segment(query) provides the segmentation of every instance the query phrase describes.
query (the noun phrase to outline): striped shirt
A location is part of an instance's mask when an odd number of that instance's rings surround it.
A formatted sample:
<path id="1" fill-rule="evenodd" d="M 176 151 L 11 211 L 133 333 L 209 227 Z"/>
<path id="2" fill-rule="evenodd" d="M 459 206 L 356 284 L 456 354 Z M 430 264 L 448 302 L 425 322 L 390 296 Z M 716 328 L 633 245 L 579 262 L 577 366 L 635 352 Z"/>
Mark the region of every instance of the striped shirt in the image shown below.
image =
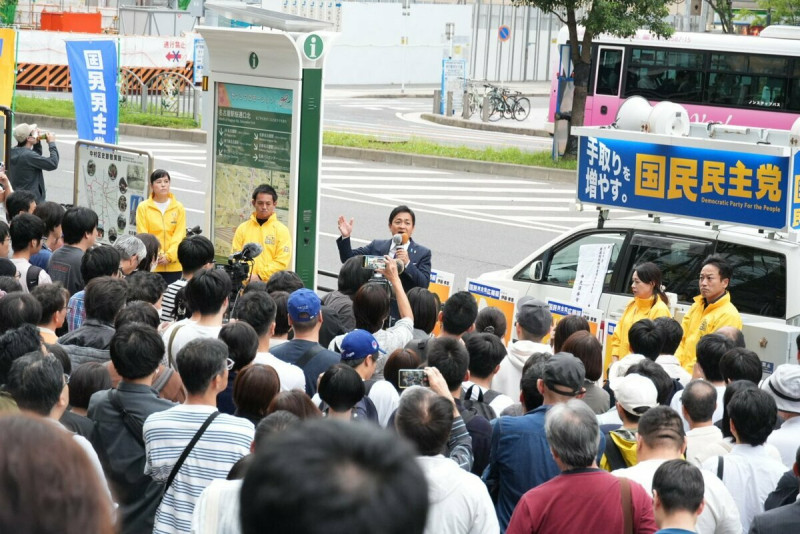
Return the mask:
<path id="1" fill-rule="evenodd" d="M 175 309 L 177 293 L 187 285 L 188 281 L 182 278 L 170 284 L 169 284 L 163 295 L 162 301 L 161 320 L 167 322 L 174 321 L 177 319 L 183 319 L 175 316 Z"/>
<path id="2" fill-rule="evenodd" d="M 190 533 L 193 508 L 202 491 L 215 479 L 225 479 L 233 464 L 249 453 L 254 434 L 253 424 L 244 419 L 221 413 L 210 425 L 190 453 L 163 499 L 156 513 L 153 534 Z M 197 431 L 210 414 L 216 411 L 216 407 L 201 405 L 181 405 L 150 415 L 144 425 L 144 434 L 146 454 L 145 473 L 157 481 L 165 482 L 181 454 Z"/>

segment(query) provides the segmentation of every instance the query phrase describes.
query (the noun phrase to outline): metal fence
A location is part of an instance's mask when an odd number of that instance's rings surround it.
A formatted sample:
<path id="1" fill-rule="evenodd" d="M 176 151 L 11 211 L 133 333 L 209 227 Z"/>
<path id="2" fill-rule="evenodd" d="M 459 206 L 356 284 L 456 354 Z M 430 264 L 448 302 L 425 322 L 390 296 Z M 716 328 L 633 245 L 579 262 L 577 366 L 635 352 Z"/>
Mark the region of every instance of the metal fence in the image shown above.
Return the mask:
<path id="1" fill-rule="evenodd" d="M 199 100 L 200 94 L 190 79 L 182 74 L 175 72 L 162 72 L 145 82 L 135 73 L 129 69 L 122 67 L 121 72 L 120 97 L 120 107 L 130 111 L 156 115 L 166 115 L 178 117 L 193 118 L 196 122 L 199 117 Z"/>

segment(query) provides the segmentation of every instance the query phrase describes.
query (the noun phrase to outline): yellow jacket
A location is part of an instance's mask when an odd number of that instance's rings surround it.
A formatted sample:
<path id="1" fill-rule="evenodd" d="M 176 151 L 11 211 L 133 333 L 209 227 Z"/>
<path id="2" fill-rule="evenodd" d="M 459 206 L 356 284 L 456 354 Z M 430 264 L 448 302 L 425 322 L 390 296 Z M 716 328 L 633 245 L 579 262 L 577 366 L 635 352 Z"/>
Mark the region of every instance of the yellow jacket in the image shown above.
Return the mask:
<path id="1" fill-rule="evenodd" d="M 633 324 L 642 319 L 648 319 L 653 320 L 659 317 L 670 317 L 671 315 L 668 307 L 660 298 L 656 298 L 655 304 L 653 304 L 653 297 L 645 299 L 639 298 L 632 299 L 625 309 L 615 328 L 611 343 L 611 354 L 621 359 L 630 353 L 630 347 L 628 341 L 628 334 L 630 329 Z"/>
<path id="2" fill-rule="evenodd" d="M 612 465 L 612 461 L 604 452 L 601 458 L 600 468 L 610 472 L 616 469 L 632 466 L 638 464 L 637 451 L 636 430 L 621 428 L 607 434 L 606 439 L 612 441 L 619 451 L 621 457 L 625 464 L 625 467 Z"/>
<path id="3" fill-rule="evenodd" d="M 177 251 L 179 244 L 186 236 L 186 214 L 184 206 L 170 192 L 169 197 L 169 205 L 163 214 L 153 200 L 152 196 L 138 205 L 136 215 L 136 233 L 151 233 L 157 237 L 161 246 L 159 252 L 165 254 L 169 262 L 167 265 L 157 265 L 155 272 L 181 272 L 182 268 L 178 260 Z"/>
<path id="4" fill-rule="evenodd" d="M 691 373 L 693 369 L 696 359 L 695 351 L 697 343 L 702 336 L 714 332 L 724 326 L 732 326 L 742 330 L 742 321 L 738 311 L 730 300 L 730 295 L 727 291 L 722 297 L 706 307 L 702 295 L 696 296 L 692 306 L 684 317 L 682 322 L 683 332 L 683 339 L 675 354 L 684 369 Z"/>
<path id="5" fill-rule="evenodd" d="M 232 244 L 232 253 L 241 251 L 245 244 L 252 242 L 257 243 L 262 246 L 263 252 L 256 258 L 253 273 L 258 275 L 260 279 L 266 281 L 274 273 L 288 268 L 291 260 L 292 250 L 291 238 L 287 227 L 278 220 L 274 213 L 263 225 L 259 225 L 254 212 L 249 219 L 237 227 Z"/>

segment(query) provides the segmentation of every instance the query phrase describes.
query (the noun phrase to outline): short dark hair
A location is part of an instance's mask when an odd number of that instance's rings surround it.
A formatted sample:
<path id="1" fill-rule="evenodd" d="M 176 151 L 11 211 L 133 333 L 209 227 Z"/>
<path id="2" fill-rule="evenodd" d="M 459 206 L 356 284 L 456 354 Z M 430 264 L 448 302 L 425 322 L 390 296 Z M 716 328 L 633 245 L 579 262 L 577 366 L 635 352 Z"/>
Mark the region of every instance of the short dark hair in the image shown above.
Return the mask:
<path id="1" fill-rule="evenodd" d="M 731 279 L 733 275 L 733 270 L 730 264 L 720 255 L 710 255 L 704 259 L 701 265 L 701 269 L 707 265 L 712 265 L 717 268 L 721 279 Z"/>
<path id="2" fill-rule="evenodd" d="M 197 235 L 189 236 L 182 240 L 177 249 L 177 256 L 182 268 L 182 272 L 188 274 L 193 273 L 207 264 L 213 262 L 215 253 L 213 243 L 206 237 Z"/>
<path id="3" fill-rule="evenodd" d="M 121 258 L 119 251 L 113 247 L 101 244 L 92 247 L 85 252 L 81 259 L 80 271 L 83 279 L 86 283 L 95 278 L 103 276 L 112 276 L 118 272 L 120 264 Z"/>
<path id="4" fill-rule="evenodd" d="M 166 283 L 163 277 L 157 273 L 146 271 L 135 271 L 126 277 L 127 287 L 127 292 L 126 301 L 144 301 L 153 305 L 156 305 L 163 295 L 166 289 Z"/>
<path id="5" fill-rule="evenodd" d="M 149 178 L 150 184 L 163 177 L 167 177 L 171 182 L 171 178 L 167 170 L 161 169 L 155 169 L 151 174 Z"/>
<path id="6" fill-rule="evenodd" d="M 585 372 L 585 378 L 592 381 L 597 381 L 602 377 L 603 357 L 603 348 L 601 343 L 590 332 L 583 330 L 579 330 L 568 337 L 562 346 L 562 351 L 572 354 L 579 359 L 584 364 Z"/>
<path id="7" fill-rule="evenodd" d="M 9 228 L 8 224 L 4 221 L 0 220 L 0 242 L 5 240 L 6 238 L 9 234 Z"/>
<path id="8" fill-rule="evenodd" d="M 654 383 L 657 391 L 657 402 L 661 405 L 669 405 L 670 400 L 675 386 L 671 378 L 666 372 L 663 367 L 651 360 L 644 359 L 631 366 L 626 373 L 626 376 L 632 374 L 639 374 L 648 378 Z"/>
<path id="9" fill-rule="evenodd" d="M 676 411 L 667 406 L 656 406 L 646 411 L 639 419 L 637 432 L 647 446 L 651 448 L 658 448 L 669 447 L 679 451 L 682 448 L 685 440 L 685 433 L 682 420 Z"/>
<path id="10" fill-rule="evenodd" d="M 434 456 L 442 453 L 448 441 L 453 421 L 453 408 L 451 402 L 428 389 L 419 387 L 406 392 L 401 396 L 395 417 L 395 425 L 398 433 L 413 443 L 421 456 Z"/>
<path id="11" fill-rule="evenodd" d="M 478 312 L 475 323 L 475 332 L 492 334 L 500 339 L 504 338 L 507 328 L 507 321 L 503 312 L 496 307 L 488 306 Z"/>
<path id="12" fill-rule="evenodd" d="M 392 384 L 399 393 L 401 392 L 399 385 L 399 369 L 413 369 L 418 368 L 421 363 L 420 357 L 415 351 L 403 348 L 394 350 L 387 358 L 383 369 L 383 375 L 385 380 Z"/>
<path id="13" fill-rule="evenodd" d="M 660 465 L 654 473 L 652 484 L 652 489 L 657 493 L 664 511 L 668 513 L 683 510 L 694 513 L 699 509 L 703 502 L 705 491 L 705 484 L 701 469 L 682 459 L 668 460 Z"/>
<path id="14" fill-rule="evenodd" d="M 286 334 L 290 331 L 290 326 L 288 320 L 288 303 L 289 293 L 282 291 L 269 292 L 269 294 L 275 303 L 276 308 L 275 323 L 275 336 L 281 336 Z"/>
<path id="15" fill-rule="evenodd" d="M 544 401 L 544 396 L 538 391 L 538 381 L 544 377 L 544 362 L 537 362 L 524 370 L 520 382 L 520 388 L 525 411 L 528 412 L 543 405 Z"/>
<path id="16" fill-rule="evenodd" d="M 252 200 L 255 201 L 260 194 L 268 194 L 273 198 L 273 202 L 277 202 L 278 197 L 277 192 L 271 185 L 265 184 L 259 184 L 255 189 L 252 195 Z"/>
<path id="17" fill-rule="evenodd" d="M 49 235 L 56 227 L 61 226 L 63 218 L 65 212 L 65 208 L 56 202 L 47 201 L 37 204 L 33 214 L 40 218 L 45 223 L 45 235 Z"/>
<path id="18" fill-rule="evenodd" d="M 260 280 L 251 280 L 245 287 L 242 292 L 242 296 L 252 292 L 263 292 L 267 293 L 267 282 Z"/>
<path id="19" fill-rule="evenodd" d="M 353 313 L 355 320 L 356 329 L 363 329 L 371 333 L 380 330 L 386 317 L 388 317 L 390 309 L 390 302 L 388 293 L 383 285 L 374 283 L 363 285 L 356 293 L 353 299 Z"/>
<path id="20" fill-rule="evenodd" d="M 45 232 L 45 224 L 41 219 L 34 215 L 27 213 L 21 213 L 13 218 L 10 225 L 11 247 L 16 251 L 21 251 L 26 249 L 33 240 L 41 242 Z"/>
<path id="21" fill-rule="evenodd" d="M 48 284 L 37 285 L 30 293 L 39 303 L 41 307 L 41 316 L 39 324 L 44 324 L 49 323 L 53 315 L 67 306 L 70 297 L 69 293 L 59 281 Z"/>
<path id="22" fill-rule="evenodd" d="M 65 385 L 63 368 L 60 362 L 53 356 L 44 354 L 40 351 L 35 351 L 20 357 L 14 361 L 8 374 L 7 389 L 15 399 L 19 408 L 33 412 L 46 417 L 57 403 Z"/>
<path id="23" fill-rule="evenodd" d="M 301 278 L 293 271 L 284 270 L 282 271 L 278 271 L 272 274 L 267 282 L 267 292 L 272 293 L 276 291 L 285 291 L 290 294 L 296 290 L 304 288 L 304 284 Z"/>
<path id="24" fill-rule="evenodd" d="M 91 209 L 79 206 L 67 209 L 62 220 L 62 229 L 65 244 L 73 245 L 78 243 L 84 238 L 85 234 L 93 232 L 98 227 L 98 215 Z"/>
<path id="25" fill-rule="evenodd" d="M 255 364 L 246 367 L 238 372 L 234 380 L 232 395 L 233 402 L 236 407 L 238 416 L 246 416 L 262 418 L 266 416 L 271 403 L 280 390 L 280 377 L 273 367 L 264 365 Z"/>
<path id="26" fill-rule="evenodd" d="M 18 280 L 10 276 L 0 276 L 0 290 L 4 291 L 8 294 L 16 292 L 22 292 L 22 287 Z M 13 267 L 13 263 L 6 259 L 9 264 L 10 262 Z M 0 258 L 1 263 L 4 258 Z M 2 331 L 1 327 L 0 331 Z"/>
<path id="27" fill-rule="evenodd" d="M 219 339 L 223 341 L 228 347 L 228 357 L 234 361 L 234 366 L 232 370 L 239 371 L 254 360 L 258 350 L 259 342 L 258 335 L 251 325 L 246 322 L 240 321 L 224 324 L 219 333 Z"/>
<path id="28" fill-rule="evenodd" d="M 723 413 L 721 423 L 722 436 L 733 440 L 733 435 L 730 428 L 730 416 L 728 410 L 728 406 L 733 396 L 741 391 L 753 389 L 758 389 L 757 385 L 749 381 L 743 380 L 730 383 L 725 388 L 723 396 Z"/>
<path id="29" fill-rule="evenodd" d="M 338 291 L 349 296 L 353 296 L 363 284 L 369 281 L 372 276 L 373 271 L 364 267 L 363 262 L 364 256 L 358 255 L 350 258 L 345 261 L 340 269 L 338 274 L 337 285 Z"/>
<path id="30" fill-rule="evenodd" d="M 334 420 L 316 420 L 304 422 L 268 440 L 256 454 L 242 485 L 240 501 L 242 534 L 262 533 L 267 523 L 273 533 L 314 534 L 341 532 L 364 534 L 379 532 L 386 534 L 422 534 L 427 519 L 428 495 L 425 477 L 416 461 L 411 447 L 386 430 Z M 401 503 L 395 506 L 386 506 L 386 503 Z"/>
<path id="31" fill-rule="evenodd" d="M 507 352 L 505 347 L 502 342 L 496 335 L 489 333 L 473 333 L 468 334 L 463 337 L 464 344 L 467 350 L 469 358 L 468 367 L 471 375 L 481 378 L 488 378 L 506 356 Z"/>
<path id="32" fill-rule="evenodd" d="M 777 417 L 777 407 L 774 399 L 768 392 L 755 388 L 741 391 L 733 395 L 726 407 L 731 421 L 735 426 L 739 442 L 753 446 L 758 446 L 763 444 L 774 428 Z"/>
<path id="33" fill-rule="evenodd" d="M 48 352 L 58 359 L 61 363 L 65 373 L 70 374 L 72 370 L 72 365 L 68 354 L 62 345 L 60 345 L 57 343 L 50 344 L 44 343 L 45 346 Z"/>
<path id="34" fill-rule="evenodd" d="M 301 419 L 289 411 L 279 410 L 268 415 L 265 415 L 256 426 L 253 441 L 255 448 L 255 452 L 258 452 L 269 437 L 285 431 L 295 426 L 300 423 Z M 259 366 L 266 368 L 270 366 Z"/>
<path id="35" fill-rule="evenodd" d="M 760 382 L 762 375 L 762 367 L 760 359 L 756 353 L 745 348 L 739 347 L 734 347 L 723 354 L 722 358 L 719 361 L 719 368 L 721 376 L 726 382 L 730 382 L 738 380 L 748 380 L 757 384 Z"/>
<path id="36" fill-rule="evenodd" d="M 353 408 L 365 395 L 365 385 L 358 372 L 347 364 L 339 363 L 330 367 L 322 376 L 319 383 L 319 396 L 333 411 L 344 412 Z"/>
<path id="37" fill-rule="evenodd" d="M 231 280 L 227 273 L 218 269 L 210 269 L 197 272 L 185 286 L 185 295 L 188 307 L 194 312 L 198 312 L 202 315 L 212 315 L 218 313 L 233 290 Z"/>
<path id="38" fill-rule="evenodd" d="M 93 394 L 99 391 L 110 389 L 112 384 L 110 375 L 108 369 L 103 363 L 97 362 L 86 362 L 77 366 L 70 375 L 69 388 L 69 404 L 73 407 L 84 409 L 88 409 L 90 399 Z"/>
<path id="39" fill-rule="evenodd" d="M 163 340 L 155 328 L 147 324 L 136 322 L 127 322 L 116 329 L 110 344 L 110 354 L 111 360 L 117 372 L 125 380 L 135 380 L 145 377 L 155 372 L 159 365 L 165 350 L 165 346 Z"/>
<path id="40" fill-rule="evenodd" d="M 553 332 L 553 347 L 554 353 L 562 352 L 563 347 L 563 343 L 574 333 L 581 330 L 590 331 L 590 327 L 588 322 L 584 317 L 577 315 L 568 315 L 558 321 Z"/>
<path id="41" fill-rule="evenodd" d="M 696 379 L 689 382 L 684 389 L 681 396 L 682 405 L 691 420 L 698 423 L 707 422 L 711 421 L 716 408 L 717 400 L 717 390 L 711 383 L 701 379 Z"/>
<path id="42" fill-rule="evenodd" d="M 85 290 L 84 302 L 87 319 L 95 319 L 107 323 L 113 323 L 117 314 L 125 305 L 128 285 L 124 279 L 120 279 L 107 276 L 91 279 L 87 284 Z"/>
<path id="43" fill-rule="evenodd" d="M 660 354 L 674 355 L 682 340 L 683 336 L 683 329 L 680 323 L 671 317 L 659 317 L 653 321 L 661 334 L 663 342 L 660 350 Z"/>
<path id="44" fill-rule="evenodd" d="M 143 323 L 156 329 L 160 326 L 160 317 L 158 312 L 152 304 L 142 301 L 132 301 L 127 303 L 125 307 L 117 313 L 114 321 L 115 329 L 119 329 L 123 325 L 133 322 Z"/>
<path id="45" fill-rule="evenodd" d="M 0 301 L 0 332 L 19 327 L 24 324 L 39 325 L 42 315 L 42 309 L 38 300 L 28 293 L 17 292 L 5 295 Z"/>
<path id="46" fill-rule="evenodd" d="M 25 190 L 17 190 L 7 196 L 5 202 L 8 221 L 10 222 L 18 215 L 29 210 L 32 203 L 36 202 L 36 197 L 32 192 Z"/>
<path id="47" fill-rule="evenodd" d="M 233 318 L 239 321 L 243 321 L 253 327 L 258 337 L 260 337 L 268 333 L 270 327 L 275 320 L 277 309 L 275 302 L 269 294 L 263 291 L 254 291 L 241 296 L 237 299 L 236 306 L 232 314 Z"/>
<path id="48" fill-rule="evenodd" d="M 178 353 L 176 357 L 176 367 L 188 393 L 197 395 L 205 392 L 214 378 L 226 370 L 228 354 L 227 344 L 217 339 L 209 338 L 199 338 L 188 342 Z"/>
<path id="49" fill-rule="evenodd" d="M 411 307 L 414 319 L 414 327 L 428 334 L 433 331 L 438 321 L 438 316 L 441 306 L 440 298 L 437 294 L 421 287 L 413 287 L 406 293 Z"/>
<path id="50" fill-rule="evenodd" d="M 460 291 L 451 295 L 443 305 L 442 310 L 442 330 L 453 335 L 461 335 L 470 329 L 474 324 L 477 317 L 478 309 L 477 303 L 474 296 L 470 293 L 466 291 Z"/>
<path id="51" fill-rule="evenodd" d="M 428 365 L 432 367 L 436 367 L 441 373 L 447 384 L 448 389 L 452 391 L 458 388 L 462 383 L 468 369 L 469 361 L 469 355 L 464 345 L 457 339 L 446 337 L 441 337 L 429 341 L 428 358 Z"/>
<path id="52" fill-rule="evenodd" d="M 652 320 L 648 319 L 641 319 L 633 324 L 630 329 L 628 335 L 628 341 L 632 352 L 640 354 L 653 361 L 657 359 L 661 351 L 663 343 L 663 338 L 660 331 Z"/>
<path id="53" fill-rule="evenodd" d="M 19 327 L 5 331 L 0 337 L 0 385 L 7 383 L 8 373 L 14 361 L 25 354 L 41 349 L 42 343 L 40 335 L 36 326 L 31 324 L 25 324 Z"/>
<path id="54" fill-rule="evenodd" d="M 388 221 L 390 225 L 396 216 L 402 213 L 407 213 L 411 216 L 412 220 L 412 225 L 416 225 L 416 219 L 414 211 L 406 205 L 400 205 L 391 210 Z"/>
<path id="55" fill-rule="evenodd" d="M 696 346 L 696 364 L 700 366 L 705 376 L 709 381 L 714 382 L 724 381 L 720 369 L 720 361 L 722 357 L 726 352 L 734 347 L 734 342 L 726 336 L 712 333 L 701 337 Z"/>

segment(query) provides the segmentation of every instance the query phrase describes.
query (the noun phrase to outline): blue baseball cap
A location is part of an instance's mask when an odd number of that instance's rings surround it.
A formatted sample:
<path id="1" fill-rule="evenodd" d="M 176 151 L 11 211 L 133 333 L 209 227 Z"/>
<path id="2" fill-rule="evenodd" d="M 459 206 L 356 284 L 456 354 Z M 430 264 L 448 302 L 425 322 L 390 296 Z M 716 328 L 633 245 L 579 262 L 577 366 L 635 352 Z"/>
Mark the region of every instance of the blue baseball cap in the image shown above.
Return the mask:
<path id="1" fill-rule="evenodd" d="M 289 296 L 287 306 L 289 316 L 293 322 L 308 322 L 317 318 L 320 311 L 321 305 L 321 301 L 314 291 L 304 288 L 295 291 Z"/>
<path id="2" fill-rule="evenodd" d="M 345 335 L 341 343 L 341 360 L 356 360 L 361 359 L 379 352 L 385 354 L 372 334 L 362 329 L 356 329 Z"/>

